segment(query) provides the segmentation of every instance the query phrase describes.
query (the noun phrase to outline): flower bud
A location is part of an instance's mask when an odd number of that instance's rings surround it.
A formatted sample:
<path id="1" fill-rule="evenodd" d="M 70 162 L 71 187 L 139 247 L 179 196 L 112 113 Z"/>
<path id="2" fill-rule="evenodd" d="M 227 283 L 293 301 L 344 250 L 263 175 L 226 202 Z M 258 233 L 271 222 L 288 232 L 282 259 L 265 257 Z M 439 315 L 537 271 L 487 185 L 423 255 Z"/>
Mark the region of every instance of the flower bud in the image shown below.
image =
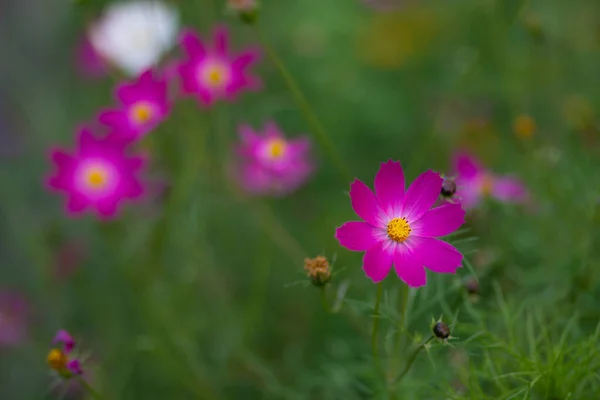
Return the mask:
<path id="1" fill-rule="evenodd" d="M 479 284 L 477 280 L 473 277 L 470 277 L 465 281 L 464 286 L 466 290 L 469 295 L 478 295 L 479 293 Z"/>
<path id="2" fill-rule="evenodd" d="M 328 261 L 325 257 L 321 256 L 316 257 L 311 259 L 307 257 L 304 262 L 304 268 L 312 284 L 317 287 L 321 287 L 327 284 L 331 279 L 331 271 L 330 266 Z"/>
<path id="3" fill-rule="evenodd" d="M 257 0 L 227 0 L 227 4 L 229 9 L 238 15 L 241 20 L 245 23 L 252 24 L 256 21 L 258 14 L 258 7 Z"/>
<path id="4" fill-rule="evenodd" d="M 445 178 L 442 184 L 441 193 L 442 197 L 447 198 L 452 198 L 455 193 L 456 193 L 457 187 L 455 180 L 451 178 Z"/>
<path id="5" fill-rule="evenodd" d="M 440 339 L 445 340 L 449 338 L 451 333 L 450 330 L 449 326 L 445 323 L 440 321 L 435 324 L 432 329 L 435 336 Z"/>

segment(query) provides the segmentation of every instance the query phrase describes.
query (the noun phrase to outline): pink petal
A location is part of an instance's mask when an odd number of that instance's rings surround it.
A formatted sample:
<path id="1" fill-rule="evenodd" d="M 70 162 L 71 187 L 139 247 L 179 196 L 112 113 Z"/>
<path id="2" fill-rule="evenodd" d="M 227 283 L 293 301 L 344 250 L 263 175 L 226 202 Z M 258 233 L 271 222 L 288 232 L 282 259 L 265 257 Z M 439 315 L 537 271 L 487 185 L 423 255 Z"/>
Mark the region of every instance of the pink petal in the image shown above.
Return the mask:
<path id="1" fill-rule="evenodd" d="M 383 232 L 381 228 L 377 228 L 365 222 L 348 222 L 336 229 L 335 238 L 339 241 L 340 245 L 345 247 L 350 250 L 355 251 L 367 251 L 373 247 L 381 241 Z M 385 240 L 385 235 L 384 233 L 383 238 Z"/>
<path id="2" fill-rule="evenodd" d="M 370 224 L 376 226 L 381 226 L 383 225 L 380 219 L 380 215 L 381 211 L 376 198 L 372 191 L 361 181 L 356 179 L 351 185 L 350 195 L 352 206 L 357 215 Z"/>
<path id="3" fill-rule="evenodd" d="M 479 184 L 473 180 L 469 180 L 465 181 L 460 181 L 459 188 L 456 193 L 455 197 L 460 203 L 465 210 L 470 209 L 474 207 L 480 202 L 482 197 L 481 188 Z"/>
<path id="4" fill-rule="evenodd" d="M 302 157 L 306 155 L 310 150 L 312 141 L 306 137 L 300 137 L 302 138 L 293 139 L 288 141 L 289 148 L 291 153 L 296 157 Z"/>
<path id="5" fill-rule="evenodd" d="M 407 245 L 400 244 L 396 246 L 393 259 L 395 270 L 400 279 L 406 283 L 410 287 L 420 287 L 426 285 L 426 272 L 420 257 L 421 253 L 408 247 Z"/>
<path id="6" fill-rule="evenodd" d="M 77 214 L 81 212 L 88 206 L 89 202 L 87 198 L 80 194 L 76 193 L 71 193 L 71 196 L 70 196 L 66 206 L 69 213 Z"/>
<path id="7" fill-rule="evenodd" d="M 412 224 L 413 234 L 420 236 L 431 237 L 436 237 L 448 235 L 458 229 L 464 222 L 465 213 L 460 204 L 446 204 L 428 211 L 417 221 Z"/>
<path id="8" fill-rule="evenodd" d="M 443 180 L 439 174 L 430 170 L 428 170 L 417 177 L 417 178 L 410 186 L 405 194 L 402 214 L 410 221 L 413 221 L 417 219 L 432 207 L 439 197 Z"/>
<path id="9" fill-rule="evenodd" d="M 259 49 L 252 49 L 246 51 L 242 53 L 233 60 L 232 64 L 232 68 L 237 69 L 243 69 L 252 64 L 260 60 L 261 56 L 261 53 Z"/>
<path id="10" fill-rule="evenodd" d="M 508 177 L 500 177 L 495 179 L 492 191 L 493 196 L 497 198 L 498 200 L 508 202 L 515 202 L 524 201 L 527 197 L 527 191 L 525 187 L 519 179 Z"/>
<path id="11" fill-rule="evenodd" d="M 462 267 L 462 254 L 453 246 L 443 241 L 437 239 L 421 237 L 418 242 L 418 246 L 415 251 L 419 251 L 419 255 L 424 265 L 429 269 L 437 273 L 449 273 L 454 274 L 458 268 Z"/>
<path id="12" fill-rule="evenodd" d="M 72 167 L 73 161 L 73 157 L 61 150 L 52 150 L 50 156 L 52 161 L 57 165 L 59 169 L 68 168 Z"/>
<path id="13" fill-rule="evenodd" d="M 116 214 L 119 202 L 118 199 L 113 198 L 109 198 L 98 202 L 96 207 L 98 215 L 102 219 L 109 219 Z"/>
<path id="14" fill-rule="evenodd" d="M 255 131 L 249 126 L 247 125 L 243 125 L 239 126 L 238 131 L 241 141 L 245 144 L 254 144 L 257 140 L 258 142 L 259 138 Z"/>
<path id="15" fill-rule="evenodd" d="M 400 162 L 389 161 L 382 164 L 375 178 L 374 185 L 377 199 L 381 207 L 389 216 L 393 216 L 398 213 L 404 197 L 405 189 L 405 181 L 403 171 Z"/>
<path id="16" fill-rule="evenodd" d="M 467 179 L 472 178 L 481 173 L 484 172 L 484 169 L 474 157 L 465 152 L 459 152 L 454 157 L 454 163 L 456 171 L 460 176 Z"/>
<path id="17" fill-rule="evenodd" d="M 80 150 L 85 149 L 92 148 L 96 147 L 97 141 L 90 130 L 86 128 L 84 128 L 79 131 L 78 142 L 79 148 Z"/>
<path id="18" fill-rule="evenodd" d="M 200 38 L 196 32 L 190 29 L 186 29 L 180 36 L 180 42 L 183 47 L 188 54 L 189 58 L 202 58 L 206 52 L 203 44 Z"/>
<path id="19" fill-rule="evenodd" d="M 220 26 L 215 29 L 214 35 L 215 51 L 220 55 L 227 57 L 228 47 L 228 40 L 229 36 L 227 28 L 223 26 Z"/>
<path id="20" fill-rule="evenodd" d="M 393 260 L 392 257 L 392 253 L 386 249 L 387 243 L 385 240 L 377 244 L 366 252 L 363 258 L 363 269 L 368 277 L 375 283 L 382 281 L 387 275 L 391 269 Z"/>

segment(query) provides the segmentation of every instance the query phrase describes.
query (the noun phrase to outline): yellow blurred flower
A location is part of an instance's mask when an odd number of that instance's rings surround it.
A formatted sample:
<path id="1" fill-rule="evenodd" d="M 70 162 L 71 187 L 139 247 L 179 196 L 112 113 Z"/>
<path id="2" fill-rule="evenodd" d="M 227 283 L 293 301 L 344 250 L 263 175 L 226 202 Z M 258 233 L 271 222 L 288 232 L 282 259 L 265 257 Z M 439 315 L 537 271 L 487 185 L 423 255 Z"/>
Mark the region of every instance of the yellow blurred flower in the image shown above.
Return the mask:
<path id="1" fill-rule="evenodd" d="M 368 65 L 381 68 L 396 68 L 405 64 L 408 59 L 418 56 L 427 50 L 438 29 L 437 17 L 435 13 L 421 7 L 415 7 L 387 13 L 380 13 L 374 14 L 367 27 L 365 32 L 359 37 L 358 44 L 359 57 Z"/>
<path id="2" fill-rule="evenodd" d="M 583 97 L 579 95 L 570 95 L 565 98 L 563 108 L 564 118 L 571 127 L 578 130 L 587 128 L 593 122 L 594 116 L 593 110 L 589 102 Z"/>
<path id="3" fill-rule="evenodd" d="M 521 114 L 516 118 L 514 122 L 513 127 L 514 132 L 518 138 L 523 139 L 528 139 L 532 138 L 535 133 L 537 129 L 536 123 L 533 118 L 529 115 L 525 114 Z"/>

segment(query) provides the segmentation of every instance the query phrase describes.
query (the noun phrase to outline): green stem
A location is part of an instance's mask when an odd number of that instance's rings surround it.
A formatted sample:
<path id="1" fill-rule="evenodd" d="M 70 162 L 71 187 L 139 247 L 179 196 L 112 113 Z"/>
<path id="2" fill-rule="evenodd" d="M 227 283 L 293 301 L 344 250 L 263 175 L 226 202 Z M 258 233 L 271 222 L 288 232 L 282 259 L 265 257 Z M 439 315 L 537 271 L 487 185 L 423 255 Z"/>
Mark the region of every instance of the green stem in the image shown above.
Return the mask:
<path id="1" fill-rule="evenodd" d="M 80 376 L 77 376 L 77 379 L 83 389 L 94 399 L 98 400 L 102 400 L 103 398 L 96 390 L 92 388 L 90 384 L 84 379 Z"/>
<path id="2" fill-rule="evenodd" d="M 326 285 L 320 288 L 321 294 L 322 305 L 325 311 L 329 313 L 330 312 L 332 311 L 329 306 L 327 298 Z"/>
<path id="3" fill-rule="evenodd" d="M 379 311 L 381 299 L 383 291 L 383 284 L 379 283 L 377 286 L 376 300 L 374 308 L 374 312 L 373 317 L 374 317 L 372 334 L 371 341 L 372 349 L 372 353 L 373 359 L 378 369 L 380 369 L 380 364 L 378 348 L 378 343 L 379 317 Z"/>
<path id="4" fill-rule="evenodd" d="M 394 384 L 398 384 L 408 372 L 412 366 L 418 355 L 421 350 L 425 348 L 430 341 L 434 338 L 432 335 L 431 337 L 427 339 L 424 343 L 420 344 L 413 352 L 408 360 L 406 365 L 404 369 L 395 381 Z"/>
<path id="5" fill-rule="evenodd" d="M 254 25 L 255 32 L 260 43 L 261 43 L 267 54 L 282 76 L 296 103 L 310 127 L 316 139 L 327 154 L 345 181 L 351 181 L 352 177 L 345 165 L 333 142 L 329 136 L 303 92 L 302 92 L 293 76 L 287 68 L 274 49 L 268 42 L 262 34 L 257 25 Z"/>
<path id="6" fill-rule="evenodd" d="M 402 285 L 401 288 L 400 300 L 401 302 L 400 306 L 401 312 L 401 321 L 398 328 L 399 329 L 397 339 L 392 356 L 400 360 L 400 352 L 403 346 L 407 324 L 407 317 L 409 294 L 409 287 L 406 285 Z M 395 371 L 397 366 L 395 363 L 391 362 L 389 376 L 390 380 L 395 375 Z"/>

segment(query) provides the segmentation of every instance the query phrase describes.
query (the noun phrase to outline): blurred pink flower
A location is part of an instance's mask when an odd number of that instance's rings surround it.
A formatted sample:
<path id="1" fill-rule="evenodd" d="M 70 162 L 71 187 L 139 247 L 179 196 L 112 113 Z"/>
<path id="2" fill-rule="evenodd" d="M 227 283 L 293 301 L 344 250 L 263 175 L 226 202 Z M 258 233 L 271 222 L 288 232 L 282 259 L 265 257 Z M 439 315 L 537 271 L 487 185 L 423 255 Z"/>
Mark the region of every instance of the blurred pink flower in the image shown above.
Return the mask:
<path id="1" fill-rule="evenodd" d="M 237 148 L 237 154 L 241 157 L 239 165 L 240 169 L 239 177 L 245 190 L 257 194 L 285 195 L 295 190 L 306 181 L 315 168 L 309 158 L 311 144 L 308 138 L 304 137 L 287 140 L 274 122 L 267 123 L 263 132 L 256 132 L 248 126 L 240 126 L 239 131 L 241 143 Z"/>
<path id="2" fill-rule="evenodd" d="M 459 228 L 464 222 L 465 211 L 457 204 L 447 204 L 430 210 L 438 198 L 443 181 L 440 175 L 430 170 L 423 173 L 413 182 L 405 193 L 405 180 L 403 170 L 400 163 L 389 160 L 381 165 L 374 182 L 375 195 L 367 185 L 357 179 L 351 185 L 350 196 L 353 209 L 363 221 L 347 222 L 336 230 L 335 236 L 341 245 L 353 251 L 365 252 L 363 260 L 363 268 L 367 276 L 376 283 L 385 279 L 393 265 L 398 276 L 410 287 L 418 287 L 426 285 L 426 274 L 425 267 L 437 273 L 455 273 L 461 266 L 463 256 L 458 250 L 449 244 L 435 238 L 450 234 Z"/>
<path id="3" fill-rule="evenodd" d="M 193 30 L 185 30 L 181 36 L 180 41 L 187 55 L 187 59 L 179 64 L 179 72 L 182 82 L 182 89 L 185 94 L 195 95 L 203 106 L 209 107 L 216 101 L 222 99 L 233 101 L 240 92 L 247 90 L 258 90 L 261 86 L 260 80 L 248 74 L 246 70 L 259 59 L 260 53 L 255 49 L 247 50 L 237 55 L 232 55 L 229 50 L 229 35 L 226 27 L 218 27 L 214 33 L 214 47 L 210 50 Z"/>
<path id="4" fill-rule="evenodd" d="M 93 208 L 101 219 L 108 219 L 115 215 L 121 202 L 126 199 L 139 199 L 143 194 L 144 188 L 136 175 L 144 166 L 145 158 L 138 156 L 128 158 L 125 154 L 125 146 L 105 139 L 101 140 L 95 138 L 89 130 L 83 128 L 79 133 L 78 144 L 75 154 L 71 155 L 61 150 L 55 150 L 51 152 L 51 159 L 58 169 L 48 180 L 47 184 L 51 190 L 65 192 L 68 199 L 66 206 L 69 214 L 79 214 L 87 208 Z"/>
<path id="5" fill-rule="evenodd" d="M 50 350 L 47 357 L 47 361 L 51 369 L 57 372 L 62 378 L 69 379 L 74 376 L 83 374 L 82 362 L 79 359 L 74 352 L 76 343 L 70 333 L 65 330 L 59 330 L 52 342 L 54 344 L 58 344 L 62 346 L 62 348 L 54 348 Z"/>
<path id="6" fill-rule="evenodd" d="M 88 38 L 84 36 L 77 45 L 76 50 L 76 62 L 77 70 L 84 76 L 91 78 L 97 78 L 105 76 L 108 74 L 110 68 L 107 62 L 98 54 Z"/>
<path id="7" fill-rule="evenodd" d="M 519 179 L 513 177 L 497 175 L 483 167 L 476 158 L 465 152 L 459 152 L 454 155 L 453 166 L 455 171 L 457 188 L 455 198 L 462 204 L 465 209 L 469 209 L 474 207 L 485 197 L 490 196 L 501 202 L 526 202 L 529 196 L 525 187 Z"/>
<path id="8" fill-rule="evenodd" d="M 4 289 L 0 289 L 0 347 L 10 347 L 15 346 L 23 342 L 27 339 L 29 307 L 23 295 L 17 292 L 11 291 Z"/>
<path id="9" fill-rule="evenodd" d="M 121 139 L 127 142 L 138 140 L 155 128 L 168 117 L 171 107 L 168 97 L 167 79 L 154 76 L 153 70 L 147 70 L 140 75 L 135 82 L 122 84 L 117 87 L 115 96 L 121 103 L 120 108 L 104 110 L 97 116 L 100 122 L 112 128 L 111 138 Z"/>

